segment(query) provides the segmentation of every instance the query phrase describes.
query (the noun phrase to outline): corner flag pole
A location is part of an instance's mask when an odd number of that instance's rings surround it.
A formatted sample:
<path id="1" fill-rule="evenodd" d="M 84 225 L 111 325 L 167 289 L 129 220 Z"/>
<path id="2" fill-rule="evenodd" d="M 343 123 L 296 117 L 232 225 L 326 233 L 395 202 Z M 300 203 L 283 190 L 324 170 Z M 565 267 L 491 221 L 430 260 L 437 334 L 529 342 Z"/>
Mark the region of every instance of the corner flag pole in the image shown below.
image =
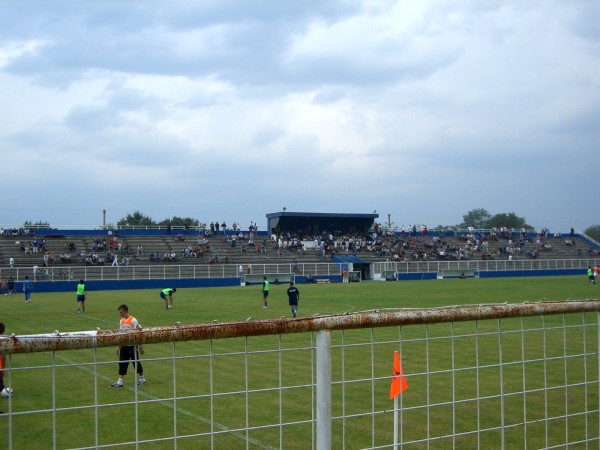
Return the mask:
<path id="1" fill-rule="evenodd" d="M 398 396 L 408 388 L 406 378 L 405 378 L 402 370 L 398 351 L 394 351 L 394 368 L 390 391 L 390 398 L 394 398 L 394 449 L 397 450 L 398 446 L 398 427 L 399 423 L 398 416 Z"/>
<path id="2" fill-rule="evenodd" d="M 399 411 L 398 404 L 398 396 L 394 396 L 394 423 L 393 434 L 394 450 L 398 449 L 399 428 L 398 411 Z"/>

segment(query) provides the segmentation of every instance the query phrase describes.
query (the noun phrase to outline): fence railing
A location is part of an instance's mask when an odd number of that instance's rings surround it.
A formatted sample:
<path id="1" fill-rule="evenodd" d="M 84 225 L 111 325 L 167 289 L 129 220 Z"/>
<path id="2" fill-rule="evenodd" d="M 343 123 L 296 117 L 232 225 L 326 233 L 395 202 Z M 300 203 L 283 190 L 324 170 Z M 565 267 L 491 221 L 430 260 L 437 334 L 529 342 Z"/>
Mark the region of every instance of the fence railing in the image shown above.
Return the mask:
<path id="1" fill-rule="evenodd" d="M 81 279 L 88 281 L 123 280 L 189 279 L 228 278 L 240 278 L 244 275 L 249 274 L 258 275 L 274 273 L 293 273 L 297 275 L 330 276 L 341 274 L 340 264 L 324 263 L 313 263 L 297 264 L 288 263 L 284 264 L 252 264 L 249 270 L 246 264 L 242 265 L 242 271 L 239 270 L 239 264 L 169 265 L 158 264 L 154 265 L 106 266 L 55 266 L 35 268 L 23 267 L 7 268 L 1 269 L 5 277 L 12 276 L 16 281 L 20 281 L 26 276 L 35 281 L 65 281 Z"/>
<path id="2" fill-rule="evenodd" d="M 373 263 L 373 273 L 382 273 L 392 271 L 398 273 L 425 273 L 440 272 L 444 270 L 473 270 L 479 272 L 487 271 L 496 272 L 523 270 L 529 271 L 558 270 L 585 269 L 590 266 L 595 266 L 600 261 L 600 257 L 589 257 L 591 258 L 569 259 L 530 259 L 502 260 L 468 260 L 446 261 L 418 261 L 400 262 L 390 261 Z"/>
<path id="3" fill-rule="evenodd" d="M 28 267 L 0 268 L 1 272 L 5 277 L 11 276 L 18 281 L 26 276 L 37 281 L 57 281 L 74 280 L 82 278 L 88 281 L 97 280 L 136 280 L 223 278 L 240 277 L 245 274 L 294 273 L 298 276 L 329 276 L 340 275 L 342 266 L 338 263 L 300 263 L 252 264 L 249 272 L 246 264 L 242 265 L 242 273 L 239 264 L 169 265 L 156 264 L 152 265 L 111 266 L 56 266 L 33 268 Z M 526 270 L 531 271 L 584 269 L 595 266 L 600 262 L 600 257 L 590 258 L 576 259 L 492 260 L 426 261 L 395 262 L 391 261 L 376 261 L 372 263 L 372 277 L 386 272 L 405 273 L 432 273 L 447 270 L 502 271 Z"/>
<path id="4" fill-rule="evenodd" d="M 5 413 L 0 414 L 0 446 L 7 448 L 101 448 L 150 445 L 154 448 L 396 448 L 563 448 L 571 446 L 599 447 L 599 301 L 567 302 L 478 306 L 363 313 L 300 319 L 288 319 L 147 328 L 133 331 L 93 331 L 0 337 L 0 352 L 7 355 L 5 383 L 24 387 L 8 400 Z M 131 381 L 131 386 L 116 391 L 105 386 L 114 378 L 114 345 L 147 345 L 143 363 L 146 372 L 157 378 L 142 387 Z M 394 351 L 399 351 L 408 385 L 395 410 L 389 396 Z M 394 417 L 398 417 L 399 437 L 394 443 Z"/>

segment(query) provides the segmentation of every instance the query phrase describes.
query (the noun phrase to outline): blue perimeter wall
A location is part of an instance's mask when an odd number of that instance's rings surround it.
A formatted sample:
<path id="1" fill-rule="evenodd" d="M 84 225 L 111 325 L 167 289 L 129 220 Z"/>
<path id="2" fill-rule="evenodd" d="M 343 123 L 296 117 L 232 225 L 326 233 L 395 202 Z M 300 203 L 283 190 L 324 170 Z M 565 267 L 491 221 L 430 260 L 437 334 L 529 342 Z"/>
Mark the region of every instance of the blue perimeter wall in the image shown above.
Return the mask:
<path id="1" fill-rule="evenodd" d="M 233 278 L 184 279 L 129 280 L 117 281 L 118 280 L 100 281 L 86 281 L 86 289 L 90 291 L 142 289 L 154 289 L 161 290 L 165 288 L 204 288 L 234 286 L 240 286 L 241 282 L 239 277 Z M 79 280 L 74 279 L 70 281 L 35 281 L 32 293 L 39 292 L 75 292 Z M 325 278 L 338 282 L 342 281 L 341 276 L 318 276 L 314 279 Z M 304 283 L 306 278 L 297 276 L 296 283 Z M 20 293 L 20 281 L 17 285 L 17 292 Z"/>
<path id="2" fill-rule="evenodd" d="M 129 280 L 119 281 L 115 280 L 105 281 L 86 281 L 86 287 L 87 291 L 116 290 L 143 289 L 154 289 L 161 290 L 167 288 L 188 288 L 211 287 L 240 286 L 240 278 L 216 278 L 214 279 L 175 279 L 153 280 Z M 70 281 L 57 281 L 53 282 L 43 281 L 38 281 L 34 283 L 32 293 L 41 292 L 75 292 L 79 280 L 74 280 Z M 17 283 L 18 293 L 20 288 Z"/>
<path id="3" fill-rule="evenodd" d="M 165 288 L 202 288 L 236 286 L 241 286 L 240 278 L 185 279 L 126 280 L 122 281 L 113 280 L 105 281 L 86 281 L 86 286 L 89 291 L 143 289 L 154 289 L 161 290 Z M 498 272 L 479 272 L 479 278 L 498 278 L 544 276 L 563 276 L 586 275 L 586 269 L 567 269 L 563 270 L 543 270 L 529 271 L 521 270 Z M 33 292 L 75 292 L 78 280 L 70 281 L 36 281 Z M 431 273 L 407 273 L 397 274 L 397 281 L 432 280 L 437 279 L 437 272 Z M 342 282 L 341 276 L 314 277 L 317 278 L 327 278 L 337 282 Z M 296 277 L 296 283 L 301 284 L 305 282 L 305 277 Z"/>

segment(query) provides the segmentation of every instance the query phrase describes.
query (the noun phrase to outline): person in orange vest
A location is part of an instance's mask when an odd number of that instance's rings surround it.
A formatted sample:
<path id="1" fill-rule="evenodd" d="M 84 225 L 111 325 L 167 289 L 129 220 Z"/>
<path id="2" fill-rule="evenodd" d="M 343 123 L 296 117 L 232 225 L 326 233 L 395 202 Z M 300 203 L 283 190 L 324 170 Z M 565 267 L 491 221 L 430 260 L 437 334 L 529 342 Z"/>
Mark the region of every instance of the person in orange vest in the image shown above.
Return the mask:
<path id="1" fill-rule="evenodd" d="M 144 354 L 144 349 L 141 344 L 137 350 L 135 345 L 127 345 L 125 346 L 119 346 L 116 352 L 119 357 L 119 367 L 118 380 L 109 386 L 112 387 L 124 387 L 123 378 L 127 373 L 129 362 L 131 361 L 139 376 L 137 384 L 142 385 L 146 383 L 142 365 L 140 361 L 139 354 Z M 120 330 L 133 330 L 141 328 L 136 318 L 129 314 L 127 305 L 123 304 L 118 307 L 118 311 L 121 317 L 120 322 Z"/>
<path id="2" fill-rule="evenodd" d="M 3 397 L 10 397 L 12 394 L 12 389 L 9 387 L 4 385 L 4 378 L 5 358 L 5 354 L 0 354 L 0 395 Z M 5 324 L 0 321 L 0 335 L 4 334 L 5 330 Z"/>

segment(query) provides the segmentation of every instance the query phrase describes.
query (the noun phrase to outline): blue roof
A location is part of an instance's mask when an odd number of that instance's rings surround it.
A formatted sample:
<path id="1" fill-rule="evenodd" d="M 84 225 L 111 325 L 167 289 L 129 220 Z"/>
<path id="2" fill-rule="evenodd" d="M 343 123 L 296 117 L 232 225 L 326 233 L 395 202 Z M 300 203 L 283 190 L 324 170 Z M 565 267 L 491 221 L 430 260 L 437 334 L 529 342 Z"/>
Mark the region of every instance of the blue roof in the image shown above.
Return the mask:
<path id="1" fill-rule="evenodd" d="M 337 256 L 333 258 L 333 262 L 336 263 L 340 263 L 345 264 L 352 263 L 364 264 L 368 263 L 360 258 L 352 256 Z"/>
<path id="2" fill-rule="evenodd" d="M 281 211 L 283 212 L 270 213 L 266 215 L 267 218 L 280 217 L 299 217 L 322 218 L 349 218 L 353 219 L 360 218 L 375 219 L 379 217 L 379 214 L 375 213 L 371 214 L 347 213 L 327 213 L 305 212 L 297 212 Z"/>

